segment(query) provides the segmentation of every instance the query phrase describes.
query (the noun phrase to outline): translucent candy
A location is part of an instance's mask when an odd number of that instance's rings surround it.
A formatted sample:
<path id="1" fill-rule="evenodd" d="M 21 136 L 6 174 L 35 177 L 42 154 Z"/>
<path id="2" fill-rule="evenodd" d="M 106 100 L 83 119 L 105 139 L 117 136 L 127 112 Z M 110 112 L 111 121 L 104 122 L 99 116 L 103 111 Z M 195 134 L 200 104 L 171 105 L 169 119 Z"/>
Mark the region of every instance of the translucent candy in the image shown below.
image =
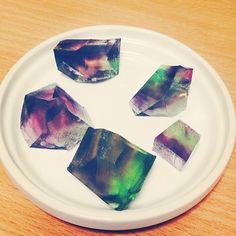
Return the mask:
<path id="1" fill-rule="evenodd" d="M 109 39 L 105 40 L 87 39 L 70 39 L 61 41 L 55 48 L 54 53 L 58 70 L 68 76 L 75 81 L 92 83 L 110 79 L 117 75 L 119 73 L 120 45 L 121 39 Z"/>
<path id="2" fill-rule="evenodd" d="M 153 150 L 154 151 L 160 156 L 166 160 L 172 165 L 179 170 L 182 170 L 185 164 L 189 158 L 200 138 L 199 134 L 186 124 L 180 120 L 179 120 L 166 129 L 166 130 L 157 136 L 154 141 Z"/>
<path id="3" fill-rule="evenodd" d="M 55 84 L 53 84 L 38 90 L 30 93 L 25 96 L 24 102 L 21 115 L 21 129 L 26 141 L 30 147 L 54 149 L 71 149 L 80 142 L 86 131 L 89 126 L 90 121 L 86 110 L 80 105 L 62 89 Z"/>
<path id="4" fill-rule="evenodd" d="M 119 210 L 125 209 L 128 205 L 136 196 L 141 189 L 146 176 L 153 164 L 155 157 L 151 154 L 134 145 L 119 135 L 110 131 L 103 129 L 98 129 L 88 128 L 88 129 L 68 169 L 71 173 L 114 209 Z"/>
<path id="5" fill-rule="evenodd" d="M 143 86 L 134 96 L 131 100 L 130 104 L 136 116 L 173 116 L 179 113 L 185 109 L 187 104 L 188 93 L 192 78 L 192 68 L 185 68 L 181 66 L 169 66 L 163 65 L 159 67 L 159 68 Z"/>

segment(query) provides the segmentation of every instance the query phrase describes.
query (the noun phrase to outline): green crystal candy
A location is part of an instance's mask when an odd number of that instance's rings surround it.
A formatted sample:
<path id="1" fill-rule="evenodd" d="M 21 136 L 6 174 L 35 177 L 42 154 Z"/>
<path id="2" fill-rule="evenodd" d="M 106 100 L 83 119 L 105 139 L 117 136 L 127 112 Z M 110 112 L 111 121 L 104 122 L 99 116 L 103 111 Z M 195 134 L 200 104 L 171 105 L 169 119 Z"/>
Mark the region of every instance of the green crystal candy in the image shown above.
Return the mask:
<path id="1" fill-rule="evenodd" d="M 190 86 L 192 79 L 192 68 L 186 68 L 179 65 L 175 66 L 162 65 L 158 69 L 143 86 L 133 97 L 130 101 L 130 104 L 136 116 L 172 116 L 176 115 L 182 111 L 186 108 L 188 95 Z"/>
<path id="2" fill-rule="evenodd" d="M 134 145 L 119 135 L 110 131 L 103 129 L 94 129 L 90 127 L 85 134 L 77 151 L 73 159 L 68 168 L 68 171 L 82 182 L 101 198 L 104 201 L 116 210 L 123 210 L 127 208 L 129 203 L 134 199 L 140 190 L 147 175 L 155 160 L 155 156 Z"/>

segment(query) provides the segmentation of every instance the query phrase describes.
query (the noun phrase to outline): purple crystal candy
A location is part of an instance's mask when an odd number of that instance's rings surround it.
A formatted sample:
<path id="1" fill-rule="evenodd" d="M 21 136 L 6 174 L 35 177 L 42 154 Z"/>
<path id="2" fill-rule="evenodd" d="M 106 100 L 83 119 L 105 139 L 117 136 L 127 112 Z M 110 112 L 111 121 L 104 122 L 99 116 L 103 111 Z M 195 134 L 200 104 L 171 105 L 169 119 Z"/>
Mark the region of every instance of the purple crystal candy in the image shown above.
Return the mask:
<path id="1" fill-rule="evenodd" d="M 191 83 L 192 77 L 192 68 L 185 68 L 181 66 L 171 66 L 162 65 L 158 69 L 143 86 L 134 96 L 131 100 L 130 104 L 136 116 L 173 116 L 184 110 L 187 104 L 188 91 Z"/>
<path id="2" fill-rule="evenodd" d="M 186 124 L 180 120 L 179 120 L 166 129 L 166 130 L 157 136 L 154 141 L 153 150 L 154 151 L 159 155 L 166 160 L 172 165 L 179 170 L 183 170 L 182 169 L 189 158 L 200 138 L 199 134 Z"/>
<path id="3" fill-rule="evenodd" d="M 70 39 L 61 41 L 55 48 L 54 53 L 58 70 L 65 74 L 75 81 L 84 82 L 97 82 L 110 79 L 117 75 L 119 72 L 120 46 L 121 39 L 109 39 L 105 40 L 89 39 Z"/>
<path id="4" fill-rule="evenodd" d="M 80 142 L 89 126 L 89 118 L 85 109 L 80 105 L 62 89 L 55 84 L 53 84 L 38 90 L 30 93 L 25 96 L 24 102 L 21 115 L 21 122 L 20 126 L 24 137 L 30 147 L 54 149 L 72 149 L 76 144 Z"/>

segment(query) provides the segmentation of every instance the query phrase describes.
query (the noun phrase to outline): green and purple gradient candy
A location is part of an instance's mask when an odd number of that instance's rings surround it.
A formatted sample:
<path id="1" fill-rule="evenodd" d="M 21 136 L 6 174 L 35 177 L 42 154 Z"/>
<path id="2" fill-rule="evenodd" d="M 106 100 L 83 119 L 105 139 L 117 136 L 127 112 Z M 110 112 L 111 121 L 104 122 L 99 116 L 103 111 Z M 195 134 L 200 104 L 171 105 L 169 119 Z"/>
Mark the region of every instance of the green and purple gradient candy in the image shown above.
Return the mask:
<path id="1" fill-rule="evenodd" d="M 180 120 L 179 120 L 173 124 L 155 138 L 153 147 L 153 151 L 154 151 L 159 155 L 166 160 L 172 165 L 179 170 L 183 170 L 182 169 L 189 158 L 200 138 L 199 134 L 186 124 Z"/>
<path id="2" fill-rule="evenodd" d="M 68 168 L 68 171 L 77 178 L 114 209 L 119 210 L 123 210 L 127 208 L 129 204 L 136 196 L 140 190 L 147 175 L 155 160 L 155 156 L 134 145 L 119 135 L 110 131 L 103 129 L 94 129 L 90 127 L 85 134 L 73 159 Z"/>
<path id="3" fill-rule="evenodd" d="M 136 116 L 173 116 L 179 113 L 185 109 L 187 104 L 188 93 L 192 78 L 192 71 L 193 69 L 180 66 L 173 66 L 162 65 L 158 69 L 143 86 L 134 96 L 131 100 L 130 104 Z"/>

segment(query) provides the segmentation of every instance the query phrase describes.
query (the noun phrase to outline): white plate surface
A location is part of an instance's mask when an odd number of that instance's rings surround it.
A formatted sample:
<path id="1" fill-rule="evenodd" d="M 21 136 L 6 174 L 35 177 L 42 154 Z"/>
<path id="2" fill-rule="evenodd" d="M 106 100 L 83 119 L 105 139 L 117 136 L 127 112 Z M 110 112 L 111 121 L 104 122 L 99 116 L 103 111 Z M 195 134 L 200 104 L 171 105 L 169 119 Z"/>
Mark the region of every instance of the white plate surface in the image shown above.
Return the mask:
<path id="1" fill-rule="evenodd" d="M 63 220 L 79 225 L 93 228 L 118 230 L 138 228 L 159 223 L 174 217 L 184 212 L 196 204 L 209 192 L 219 179 L 230 157 L 234 142 L 235 120 L 235 115 L 230 97 L 222 81 L 209 64 L 193 51 L 177 41 L 158 33 L 142 29 L 122 26 L 94 26 L 63 33 L 44 42 L 32 50 L 16 63 L 2 83 L 0 93 L 1 134 L 0 143 L 2 163 L 14 181 L 34 203 L 49 213 Z M 157 158 L 147 178 L 139 195 L 131 204 L 129 209 L 121 212 L 114 211 L 68 172 L 66 168 L 72 159 L 77 147 L 70 151 L 34 149 L 28 147 L 20 130 L 20 116 L 24 95 L 54 82 L 63 88 L 82 105 L 86 107 L 95 127 L 102 127 L 118 133 L 137 145 L 152 153 L 153 138 L 174 122 L 179 119 L 187 123 L 201 135 L 200 142 L 182 172 L 178 171 L 161 158 Z M 56 67 L 52 50 L 59 41 L 66 38 L 113 38 L 120 37 L 122 41 L 121 48 L 121 55 L 120 74 L 113 79 L 100 84 L 80 84 L 69 79 L 58 71 Z M 173 118 L 149 117 L 135 117 L 128 103 L 134 94 L 161 64 L 176 65 L 181 65 L 194 68 L 187 109 Z"/>

